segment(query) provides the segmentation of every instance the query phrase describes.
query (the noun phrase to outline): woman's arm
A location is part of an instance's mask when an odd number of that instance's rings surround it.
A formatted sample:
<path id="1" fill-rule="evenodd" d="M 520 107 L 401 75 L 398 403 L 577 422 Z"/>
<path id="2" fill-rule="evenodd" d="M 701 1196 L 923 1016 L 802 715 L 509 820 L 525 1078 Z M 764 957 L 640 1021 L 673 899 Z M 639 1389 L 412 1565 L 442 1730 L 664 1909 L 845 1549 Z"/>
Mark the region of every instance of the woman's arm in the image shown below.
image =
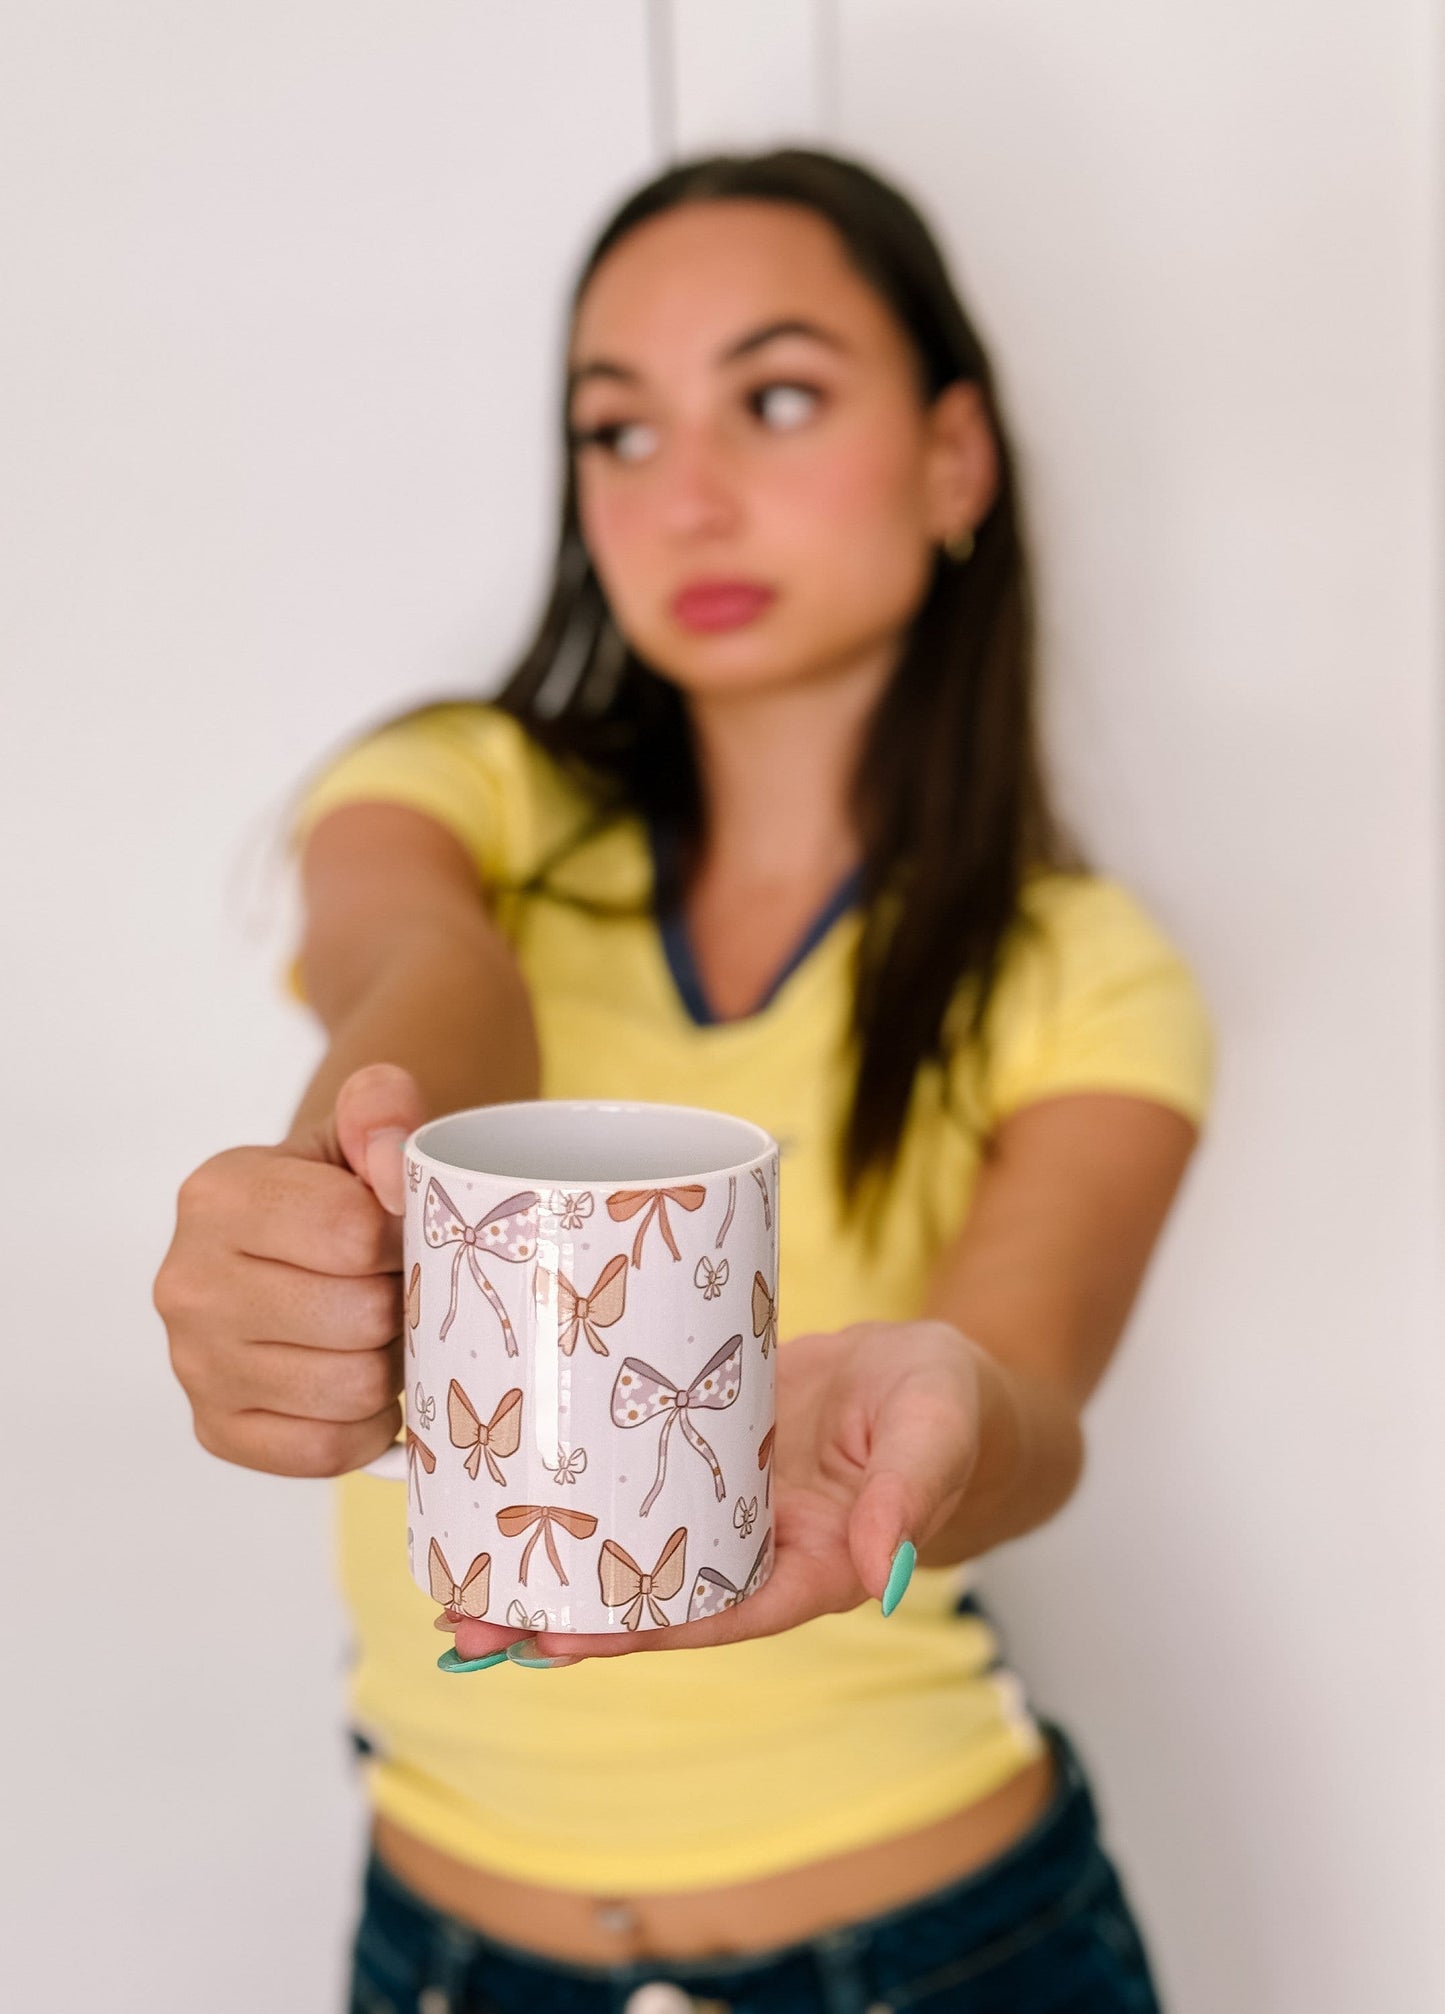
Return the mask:
<path id="1" fill-rule="evenodd" d="M 151 1294 L 166 1326 L 173 1367 L 191 1403 L 198 1441 L 217 1457 L 270 1473 L 332 1477 L 369 1463 L 393 1440 L 402 1421 L 403 1350 L 401 1140 L 426 1117 L 464 1105 L 529 1094 L 536 1081 L 536 1049 L 525 985 L 486 910 L 468 856 L 439 823 L 397 805 L 357 802 L 319 819 L 303 853 L 306 912 L 300 969 L 304 991 L 332 1038 L 283 1142 L 225 1149 L 191 1171 L 178 1195 L 176 1229 Z"/>
<path id="2" fill-rule="evenodd" d="M 540 1061 L 529 995 L 512 950 L 490 914 L 470 856 L 452 833 L 433 817 L 398 803 L 360 802 L 337 807 L 318 822 L 308 838 L 300 867 L 306 913 L 298 967 L 307 998 L 331 1037 L 327 1052 L 307 1087 L 290 1126 L 293 1137 L 328 1117 L 341 1082 L 366 1063 L 393 1062 L 412 1072 L 430 1117 L 470 1106 L 538 1096 Z"/>
<path id="3" fill-rule="evenodd" d="M 962 1232 L 935 1269 L 922 1314 L 954 1325 L 976 1352 L 978 1415 L 976 1459 L 955 1513 L 918 1550 L 920 1564 L 938 1566 L 970 1559 L 1045 1522 L 1069 1499 L 1081 1475 L 1085 1448 L 1080 1414 L 1103 1375 L 1137 1296 L 1150 1258 L 1199 1136 L 1197 1127 L 1179 1111 L 1136 1095 L 1091 1092 L 1048 1097 L 1016 1111 L 997 1128 Z"/>

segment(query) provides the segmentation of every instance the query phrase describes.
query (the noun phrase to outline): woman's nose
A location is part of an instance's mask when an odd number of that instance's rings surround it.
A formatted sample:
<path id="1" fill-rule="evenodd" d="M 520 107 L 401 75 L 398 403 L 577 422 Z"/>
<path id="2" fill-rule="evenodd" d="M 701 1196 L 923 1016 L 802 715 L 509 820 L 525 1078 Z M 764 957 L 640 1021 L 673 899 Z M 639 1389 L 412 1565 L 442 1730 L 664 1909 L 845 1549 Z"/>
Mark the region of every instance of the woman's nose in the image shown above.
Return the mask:
<path id="1" fill-rule="evenodd" d="M 658 471 L 658 511 L 666 530 L 694 535 L 700 531 L 727 531 L 735 528 L 743 516 L 743 481 L 732 452 L 712 435 L 695 430 L 675 433 L 664 448 Z"/>

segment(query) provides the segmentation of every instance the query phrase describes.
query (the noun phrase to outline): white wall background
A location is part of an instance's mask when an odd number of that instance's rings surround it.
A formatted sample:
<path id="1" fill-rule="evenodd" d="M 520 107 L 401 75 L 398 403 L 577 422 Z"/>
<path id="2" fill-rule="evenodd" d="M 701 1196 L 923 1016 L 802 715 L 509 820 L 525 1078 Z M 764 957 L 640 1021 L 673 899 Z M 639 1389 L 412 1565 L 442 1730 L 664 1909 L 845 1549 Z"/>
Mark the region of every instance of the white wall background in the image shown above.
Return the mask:
<path id="1" fill-rule="evenodd" d="M 1441 895 L 1438 35 L 1425 0 L 1226 0 L 1187 10 L 1140 0 L 731 0 L 554 0 L 535 8 L 259 1 L 240 11 L 51 0 L 0 25 L 0 614 L 4 692 L 6 1214 L 13 1414 L 6 1469 L 0 2004 L 233 2014 L 338 2007 L 364 1829 L 339 1713 L 346 1627 L 330 1582 L 324 1487 L 229 1469 L 198 1450 L 149 1297 L 184 1172 L 221 1146 L 279 1137 L 321 1040 L 278 990 L 292 907 L 261 849 L 290 784 L 351 727 L 434 690 L 488 689 L 528 625 L 550 544 L 562 291 L 605 211 L 670 151 L 817 136 L 873 160 L 923 203 L 998 358 L 1032 502 L 1050 653 L 1049 730 L 1065 797 L 1102 862 L 1135 884 L 1195 957 L 1224 1035 L 1219 1109 L 1093 1416 L 1090 1473 L 1061 1518 L 987 1563 L 1013 1653 L 1092 1762 L 1109 1835 L 1150 1930 L 1173 2014 L 1425 2014 L 1445 2003 L 1440 1945 L 1442 1624 Z"/>

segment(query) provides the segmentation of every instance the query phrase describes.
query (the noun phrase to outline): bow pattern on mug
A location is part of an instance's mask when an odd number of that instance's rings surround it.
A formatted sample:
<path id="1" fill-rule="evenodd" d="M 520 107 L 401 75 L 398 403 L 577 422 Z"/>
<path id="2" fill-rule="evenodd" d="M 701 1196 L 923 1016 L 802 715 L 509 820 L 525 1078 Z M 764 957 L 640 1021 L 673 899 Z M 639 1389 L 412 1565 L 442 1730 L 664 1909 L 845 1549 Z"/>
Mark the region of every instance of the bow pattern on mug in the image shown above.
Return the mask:
<path id="1" fill-rule="evenodd" d="M 478 1554 L 473 1560 L 462 1583 L 455 1580 L 437 1541 L 432 1538 L 429 1552 L 429 1579 L 432 1598 L 445 1606 L 443 1615 L 435 1619 L 434 1626 L 440 1630 L 454 1631 L 463 1618 L 479 1619 L 485 1616 L 489 1595 L 491 1558 L 488 1553 Z"/>
<path id="2" fill-rule="evenodd" d="M 769 1291 L 765 1280 L 761 1272 L 755 1272 L 752 1290 L 752 1319 L 754 1336 L 762 1338 L 762 1355 L 767 1358 L 770 1350 L 777 1343 L 777 1308 L 775 1298 Z"/>
<path id="3" fill-rule="evenodd" d="M 685 1556 L 686 1528 L 676 1528 L 666 1542 L 651 1573 L 645 1573 L 624 1549 L 610 1539 L 603 1542 L 598 1561 L 599 1579 L 604 1604 L 613 1608 L 629 1604 L 623 1617 L 623 1627 L 633 1631 L 639 1626 L 644 1602 L 658 1626 L 667 1626 L 670 1620 L 658 1604 L 676 1596 L 685 1578 Z"/>
<path id="4" fill-rule="evenodd" d="M 680 1260 L 681 1254 L 673 1235 L 667 1214 L 669 1200 L 690 1213 L 700 1209 L 706 1195 L 705 1184 L 684 1184 L 669 1187 L 619 1190 L 607 1197 L 607 1209 L 614 1221 L 620 1222 L 646 1210 L 637 1231 L 632 1250 L 632 1264 L 640 1269 L 643 1242 L 647 1228 L 656 1215 L 661 1234 L 674 1260 Z"/>
<path id="5" fill-rule="evenodd" d="M 544 1539 L 546 1552 L 562 1584 L 570 1585 L 553 1538 L 553 1526 L 558 1525 L 576 1539 L 590 1538 L 597 1526 L 597 1517 L 587 1513 L 555 1506 L 517 1505 L 505 1507 L 497 1512 L 497 1525 L 505 1536 L 516 1536 L 533 1524 L 537 1525 L 523 1550 L 517 1577 L 526 1585 L 530 1557 L 539 1537 Z"/>
<path id="6" fill-rule="evenodd" d="M 474 1481 L 478 1477 L 481 1460 L 485 1457 L 490 1475 L 497 1483 L 505 1485 L 506 1478 L 497 1461 L 496 1456 L 508 1457 L 516 1453 L 520 1443 L 523 1392 L 520 1388 L 512 1388 L 502 1396 L 488 1421 L 483 1423 L 457 1380 L 453 1379 L 448 1388 L 448 1418 L 451 1442 L 457 1447 L 469 1449 L 464 1466 Z"/>
<path id="7" fill-rule="evenodd" d="M 639 1510 L 646 1516 L 659 1492 L 665 1476 L 667 1444 L 673 1425 L 680 1420 L 684 1435 L 707 1462 L 712 1473 L 717 1501 L 722 1502 L 726 1493 L 722 1470 L 710 1445 L 694 1425 L 689 1414 L 698 1409 L 725 1409 L 734 1403 L 741 1385 L 742 1333 L 732 1336 L 708 1361 L 685 1389 L 674 1385 L 659 1372 L 638 1358 L 628 1356 L 617 1374 L 611 1398 L 611 1418 L 619 1427 L 632 1428 L 661 1415 L 667 1416 L 659 1442 L 657 1475 Z"/>
<path id="8" fill-rule="evenodd" d="M 725 1213 L 715 1240 L 715 1248 L 721 1248 L 733 1220 L 736 1205 L 737 1183 L 737 1175 L 730 1175 L 728 1179 L 728 1198 Z"/>
<path id="9" fill-rule="evenodd" d="M 577 1477 L 587 1468 L 587 1454 L 585 1448 L 559 1444 L 556 1464 L 550 1463 L 543 1456 L 542 1464 L 559 1486 L 575 1482 Z"/>
<path id="10" fill-rule="evenodd" d="M 770 1572 L 773 1554 L 773 1530 L 769 1527 L 742 1587 L 738 1587 L 714 1569 L 707 1567 L 700 1569 L 696 1577 L 690 1599 L 686 1620 L 690 1622 L 703 1619 L 719 1613 L 753 1593 Z"/>
<path id="11" fill-rule="evenodd" d="M 421 1270 L 419 1262 L 414 1262 L 405 1302 L 405 1316 L 408 1348 L 411 1353 L 415 1350 L 415 1331 L 420 1322 L 420 1284 Z"/>
<path id="12" fill-rule="evenodd" d="M 409 1425 L 405 1437 L 408 1488 L 415 1479 L 418 1509 L 424 1510 L 421 1494 L 420 1478 L 417 1473 L 418 1463 L 429 1475 L 435 1472 L 436 1456 Z"/>
<path id="13" fill-rule="evenodd" d="M 772 1470 L 771 1466 L 774 1449 L 775 1426 L 769 1428 L 760 1443 L 757 1454 L 757 1463 L 759 1470 L 765 1472 L 765 1482 L 764 1505 L 768 1505 Z"/>
<path id="14" fill-rule="evenodd" d="M 627 1260 L 619 1253 L 606 1263 L 589 1295 L 579 1295 L 571 1281 L 560 1269 L 554 1274 L 539 1263 L 533 1287 L 540 1306 L 556 1308 L 558 1316 L 558 1346 L 564 1354 L 572 1356 L 580 1333 L 594 1352 L 605 1356 L 611 1354 L 597 1330 L 615 1325 L 625 1311 Z"/>
<path id="15" fill-rule="evenodd" d="M 694 1276 L 694 1285 L 701 1289 L 705 1300 L 715 1299 L 720 1295 L 729 1277 L 729 1260 L 725 1257 L 715 1264 L 704 1254 L 698 1261 Z"/>
<path id="16" fill-rule="evenodd" d="M 585 1221 L 593 1215 L 594 1201 L 591 1191 L 567 1192 L 555 1189 L 550 1192 L 547 1201 L 548 1212 L 557 1219 L 560 1228 L 571 1230 L 580 1229 Z"/>
<path id="17" fill-rule="evenodd" d="M 538 1195 L 529 1189 L 508 1197 L 470 1227 L 435 1176 L 427 1186 L 422 1217 L 426 1244 L 437 1249 L 452 1243 L 457 1247 L 452 1266 L 450 1304 L 438 1336 L 444 1340 L 456 1314 L 460 1265 L 465 1256 L 475 1281 L 489 1301 L 502 1326 L 507 1355 L 518 1356 L 519 1348 L 507 1310 L 480 1266 L 478 1252 L 512 1263 L 523 1263 L 536 1253 Z"/>

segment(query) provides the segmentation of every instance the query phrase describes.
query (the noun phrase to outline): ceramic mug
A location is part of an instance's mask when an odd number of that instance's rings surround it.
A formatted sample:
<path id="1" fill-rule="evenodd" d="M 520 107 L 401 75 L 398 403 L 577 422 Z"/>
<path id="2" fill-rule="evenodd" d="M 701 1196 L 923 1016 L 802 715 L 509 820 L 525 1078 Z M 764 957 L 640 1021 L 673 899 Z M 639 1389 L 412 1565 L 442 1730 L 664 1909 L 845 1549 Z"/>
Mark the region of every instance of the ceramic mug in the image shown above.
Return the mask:
<path id="1" fill-rule="evenodd" d="M 718 1110 L 649 1102 L 535 1100 L 465 1109 L 424 1123 L 404 1142 L 405 1434 L 367 1472 L 406 1482 L 408 1562 L 413 1579 L 443 1608 L 436 1627 L 453 1631 L 464 1616 L 537 1630 L 590 1633 L 661 1628 L 717 1613 L 762 1587 L 772 1569 L 771 1471 L 777 1326 L 779 1152 L 764 1129 Z"/>

